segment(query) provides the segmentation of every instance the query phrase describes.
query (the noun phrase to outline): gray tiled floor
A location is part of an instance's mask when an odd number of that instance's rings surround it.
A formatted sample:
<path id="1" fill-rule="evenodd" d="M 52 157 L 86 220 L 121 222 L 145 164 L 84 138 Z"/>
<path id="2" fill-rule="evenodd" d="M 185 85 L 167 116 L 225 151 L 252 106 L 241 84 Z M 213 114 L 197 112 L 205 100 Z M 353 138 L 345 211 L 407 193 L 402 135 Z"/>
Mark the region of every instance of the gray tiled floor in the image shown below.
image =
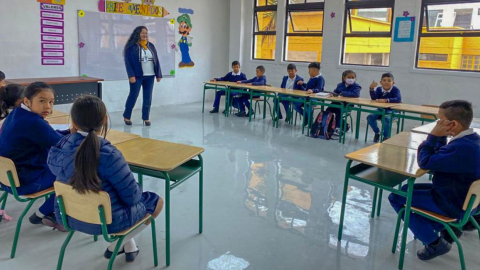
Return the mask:
<path id="1" fill-rule="evenodd" d="M 355 141 L 350 133 L 345 146 L 336 142 L 308 138 L 302 135 L 300 126 L 293 127 L 282 122 L 279 129 L 272 128 L 270 118 L 249 122 L 245 119 L 233 116 L 226 118 L 221 115 L 201 114 L 201 103 L 182 106 L 171 106 L 152 110 L 153 126 L 149 128 L 140 126 L 140 111 L 134 113 L 134 126 L 130 128 L 123 126 L 120 113 L 111 114 L 112 128 L 158 139 L 205 147 L 204 234 L 198 235 L 198 186 L 196 177 L 174 190 L 172 196 L 172 259 L 171 270 L 209 269 L 224 270 L 257 269 L 265 270 L 274 269 L 396 269 L 399 255 L 390 252 L 396 216 L 384 196 L 381 217 L 371 220 L 368 215 L 371 207 L 371 188 L 356 182 L 351 183 L 347 208 L 344 238 L 341 244 L 336 241 L 342 187 L 346 161 L 343 156 L 347 153 L 365 146 L 363 140 Z M 9 256 L 16 222 L 1 221 L 0 226 L 0 269 L 55 269 L 60 247 L 66 235 L 24 222 L 16 258 L 12 260 Z M 64 269 L 106 269 L 107 261 L 101 256 L 107 245 L 102 240 L 96 243 L 89 237 L 79 233 L 74 236 L 66 254 Z M 456 246 L 447 255 L 429 262 L 420 262 L 414 254 L 421 245 L 410 234 L 405 269 L 460 269 Z M 153 269 L 150 235 L 147 230 L 136 238 L 141 252 L 135 264 L 125 264 L 123 255 L 119 257 L 114 265 L 115 269 Z M 478 235 L 468 232 L 462 240 L 468 269 L 476 269 L 480 263 Z M 164 214 L 157 219 L 160 270 L 164 266 Z M 163 194 L 163 182 L 155 179 L 145 178 L 145 189 Z M 17 218 L 23 208 L 10 198 L 7 207 L 8 214 Z"/>

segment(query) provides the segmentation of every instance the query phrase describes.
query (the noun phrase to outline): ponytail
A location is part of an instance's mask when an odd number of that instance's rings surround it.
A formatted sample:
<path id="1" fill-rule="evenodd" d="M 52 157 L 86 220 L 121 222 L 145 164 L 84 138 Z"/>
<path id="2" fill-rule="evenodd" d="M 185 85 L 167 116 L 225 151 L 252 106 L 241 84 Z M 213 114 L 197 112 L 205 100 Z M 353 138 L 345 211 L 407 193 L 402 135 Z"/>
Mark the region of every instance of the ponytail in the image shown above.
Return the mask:
<path id="1" fill-rule="evenodd" d="M 3 88 L 0 88 L 0 120 L 3 120 L 8 114 L 8 106 L 5 101 L 6 91 L 5 87 L 1 87 Z"/>
<path id="2" fill-rule="evenodd" d="M 21 85 L 15 84 L 10 84 L 6 86 L 1 88 L 0 89 L 0 120 L 2 120 L 7 117 L 9 113 L 9 109 L 11 109 L 15 107 L 17 102 L 19 102 L 23 97 L 25 87 Z"/>

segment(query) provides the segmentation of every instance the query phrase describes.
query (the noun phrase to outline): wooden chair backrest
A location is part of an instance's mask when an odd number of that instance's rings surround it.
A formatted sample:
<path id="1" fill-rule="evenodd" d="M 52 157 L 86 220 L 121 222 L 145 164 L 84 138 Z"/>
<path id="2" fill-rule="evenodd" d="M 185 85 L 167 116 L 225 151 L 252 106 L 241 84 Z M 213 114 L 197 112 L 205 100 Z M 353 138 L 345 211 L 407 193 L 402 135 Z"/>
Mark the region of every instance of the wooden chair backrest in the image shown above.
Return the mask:
<path id="1" fill-rule="evenodd" d="M 434 116 L 428 115 L 421 114 L 421 117 L 425 119 L 430 119 L 434 120 L 436 118 L 432 117 Z M 435 105 L 426 105 L 424 104 L 421 106 L 435 108 L 439 108 L 439 106 Z"/>
<path id="2" fill-rule="evenodd" d="M 105 214 L 105 219 L 107 224 L 112 224 L 112 216 L 111 203 L 109 194 L 103 191 L 98 193 L 88 192 L 83 195 L 74 190 L 72 186 L 58 181 L 54 182 L 55 192 L 58 197 L 62 197 L 64 203 L 66 215 L 86 223 L 101 225 L 101 222 L 99 212 L 99 206 L 103 206 Z"/>
<path id="3" fill-rule="evenodd" d="M 8 172 L 10 171 L 13 177 L 14 183 L 15 183 L 15 187 L 20 187 L 20 183 L 16 169 L 15 165 L 12 160 L 9 159 L 4 157 L 0 157 L 0 182 L 6 186 L 11 187 L 7 173 Z"/>
<path id="4" fill-rule="evenodd" d="M 463 210 L 467 210 L 469 202 L 470 202 L 472 195 L 476 195 L 476 198 L 474 203 L 472 209 L 475 209 L 480 203 L 480 180 L 477 180 L 471 185 L 468 193 L 463 206 Z"/>

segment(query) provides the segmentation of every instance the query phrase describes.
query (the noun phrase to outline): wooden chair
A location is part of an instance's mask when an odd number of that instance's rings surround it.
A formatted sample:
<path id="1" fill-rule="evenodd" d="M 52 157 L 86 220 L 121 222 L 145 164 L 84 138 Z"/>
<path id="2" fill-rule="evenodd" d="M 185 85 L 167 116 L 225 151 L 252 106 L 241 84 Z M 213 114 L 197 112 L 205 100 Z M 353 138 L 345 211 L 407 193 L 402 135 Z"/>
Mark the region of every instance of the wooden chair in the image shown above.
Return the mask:
<path id="1" fill-rule="evenodd" d="M 452 230 L 451 227 L 457 228 L 461 230 L 464 225 L 470 220 L 474 225 L 477 229 L 480 237 L 480 227 L 473 217 L 471 212 L 478 207 L 480 202 L 480 180 L 477 180 L 471 185 L 462 209 L 465 211 L 465 214 L 461 220 L 444 216 L 418 208 L 414 207 L 411 208 L 412 212 L 419 215 L 442 224 L 455 242 L 457 244 L 458 248 L 461 265 L 461 269 L 464 270 L 466 269 L 464 259 L 463 250 L 458 238 Z M 392 253 L 395 253 L 399 231 L 400 223 L 405 207 L 399 211 L 397 221 L 393 244 L 392 249 Z M 480 211 L 477 211 L 477 215 Z M 402 245 L 406 245 L 403 242 Z"/>
<path id="2" fill-rule="evenodd" d="M 20 230 L 23 219 L 26 214 L 30 209 L 35 201 L 43 197 L 46 198 L 54 193 L 54 187 L 32 194 L 24 195 L 19 195 L 16 188 L 20 187 L 20 182 L 17 173 L 16 168 L 12 160 L 8 159 L 9 158 L 0 157 L 0 182 L 11 189 L 13 197 L 19 202 L 28 202 L 27 206 L 22 213 L 18 219 L 13 243 L 10 257 L 14 259 L 20 231 Z M 2 201 L 2 209 L 5 209 L 6 202 L 9 194 L 6 190 L 0 198 L 0 201 Z"/>
<path id="3" fill-rule="evenodd" d="M 69 185 L 56 181 L 54 185 L 63 225 L 69 233 L 61 249 L 56 270 L 60 270 L 62 266 L 65 250 L 75 231 L 69 226 L 67 218 L 68 216 L 83 222 L 100 225 L 102 230 L 102 234 L 105 240 L 110 243 L 118 240 L 117 244 L 109 261 L 108 269 L 111 270 L 115 259 L 125 237 L 147 221 L 151 222 L 154 265 L 158 266 L 155 220 L 149 213 L 132 227 L 122 232 L 109 234 L 106 226 L 112 223 L 112 217 L 111 202 L 108 193 L 102 191 L 98 193 L 94 193 L 90 192 L 84 195 L 78 193 Z M 96 241 L 96 236 L 93 237 Z"/>

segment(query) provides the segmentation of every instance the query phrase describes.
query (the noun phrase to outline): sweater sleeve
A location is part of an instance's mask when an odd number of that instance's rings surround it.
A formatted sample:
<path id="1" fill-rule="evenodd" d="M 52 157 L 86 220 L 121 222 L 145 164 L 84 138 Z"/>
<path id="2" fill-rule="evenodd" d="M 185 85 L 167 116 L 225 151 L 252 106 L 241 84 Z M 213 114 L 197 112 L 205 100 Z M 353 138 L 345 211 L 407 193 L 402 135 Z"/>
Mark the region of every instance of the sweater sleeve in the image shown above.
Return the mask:
<path id="1" fill-rule="evenodd" d="M 247 78 L 245 74 L 243 73 L 241 73 L 241 80 L 247 80 Z"/>
<path id="2" fill-rule="evenodd" d="M 125 53 L 124 59 L 125 61 L 126 70 L 128 75 L 128 78 L 135 77 L 135 74 L 132 66 L 133 64 L 130 56 L 130 52 L 133 48 L 134 47 L 130 47 Z"/>
<path id="3" fill-rule="evenodd" d="M 229 81 L 228 76 L 229 78 L 230 73 L 227 73 L 224 77 L 216 78 L 214 79 L 217 81 Z"/>
<path id="4" fill-rule="evenodd" d="M 343 89 L 342 85 L 343 83 L 340 84 L 339 83 L 333 92 L 337 94 L 343 93 L 342 92 L 342 87 Z"/>
<path id="5" fill-rule="evenodd" d="M 318 93 L 323 91 L 324 89 L 325 81 L 323 77 L 324 76 L 319 76 L 321 77 L 318 77 L 315 83 L 315 86 L 311 89 L 313 92 L 314 93 Z"/>
<path id="6" fill-rule="evenodd" d="M 247 80 L 243 80 L 240 82 L 245 84 L 248 83 L 254 83 L 252 82 L 256 79 L 254 77 L 253 79 Z"/>
<path id="7" fill-rule="evenodd" d="M 282 80 L 282 82 L 280 86 L 280 88 L 286 88 L 286 83 L 288 79 L 285 75 Z"/>
<path id="8" fill-rule="evenodd" d="M 389 103 L 401 103 L 402 101 L 401 94 L 399 89 L 393 89 L 392 92 L 392 96 L 394 97 L 387 99 Z"/>
<path id="9" fill-rule="evenodd" d="M 352 85 L 354 86 L 348 87 L 341 93 L 342 96 L 347 97 L 351 97 L 358 98 L 360 96 L 361 86 L 357 84 Z"/>
<path id="10" fill-rule="evenodd" d="M 371 90 L 369 91 L 371 99 L 374 100 L 378 99 L 379 93 L 378 95 L 379 90 L 381 91 L 380 87 L 379 89 L 378 87 L 377 89 L 373 91 Z M 380 94 L 381 96 L 381 93 Z"/>
<path id="11" fill-rule="evenodd" d="M 114 189 L 123 203 L 128 206 L 132 206 L 139 202 L 141 198 L 142 194 L 142 189 L 136 181 L 126 161 L 123 156 L 119 150 L 115 148 L 111 154 L 109 160 L 106 165 L 107 169 L 105 177 L 112 185 Z"/>
<path id="12" fill-rule="evenodd" d="M 63 135 L 54 130 L 44 119 L 37 119 L 32 123 L 31 128 L 33 135 L 29 137 L 34 143 L 42 147 L 47 148 L 54 146 L 60 141 Z"/>
<path id="13" fill-rule="evenodd" d="M 252 85 L 261 86 L 266 85 L 267 81 L 265 76 L 261 76 L 263 77 L 259 77 L 261 78 L 257 80 L 253 82 L 252 81 Z"/>

